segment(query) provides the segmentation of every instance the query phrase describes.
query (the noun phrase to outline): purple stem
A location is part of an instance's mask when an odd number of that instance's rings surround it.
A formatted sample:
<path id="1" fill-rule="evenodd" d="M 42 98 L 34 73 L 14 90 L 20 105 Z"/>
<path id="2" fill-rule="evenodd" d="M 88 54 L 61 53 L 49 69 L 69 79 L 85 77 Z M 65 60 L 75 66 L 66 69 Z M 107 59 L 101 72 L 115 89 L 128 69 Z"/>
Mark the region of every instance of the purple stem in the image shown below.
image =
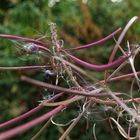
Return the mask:
<path id="1" fill-rule="evenodd" d="M 66 53 L 68 56 L 69 57 L 73 60 L 77 62 L 79 64 L 85 67 L 95 71 L 102 71 L 107 69 L 114 68 L 118 66 L 129 58 L 130 55 L 122 56 L 124 57 L 119 58 L 116 60 L 110 63 L 101 65 L 97 65 L 88 63 L 74 56 L 67 53 Z"/>
<path id="2" fill-rule="evenodd" d="M 13 124 L 24 119 L 25 118 L 26 118 L 38 111 L 42 109 L 43 107 L 44 106 L 40 105 L 27 112 L 15 118 L 1 124 L 0 123 L 0 128 L 8 127 L 8 126 Z"/>
<path id="3" fill-rule="evenodd" d="M 120 44 L 122 41 L 124 37 L 128 30 L 132 25 L 139 17 L 135 16 L 134 17 L 130 19 L 130 20 L 125 27 L 119 37 L 117 43 L 116 41 L 116 45 L 114 47 L 109 59 L 109 63 L 113 61 L 114 58 L 119 46 L 120 46 Z"/>
<path id="4" fill-rule="evenodd" d="M 82 49 L 92 47 L 100 44 L 106 41 L 111 38 L 121 30 L 121 28 L 118 29 L 109 35 L 102 39 L 92 43 L 85 45 L 77 47 L 65 49 L 65 51 L 70 51 Z"/>
<path id="5" fill-rule="evenodd" d="M 44 51 L 47 52 L 51 53 L 51 51 L 47 48 L 42 46 L 38 46 L 39 49 Z"/>
<path id="6" fill-rule="evenodd" d="M 22 76 L 21 78 L 22 80 L 37 86 L 39 87 L 43 87 L 45 88 L 54 90 L 59 91 L 66 93 L 70 93 L 71 96 L 71 94 L 76 95 L 82 95 L 88 97 L 88 96 L 91 97 L 104 97 L 108 96 L 108 93 L 100 93 L 100 90 L 96 89 L 97 90 L 93 90 L 90 94 L 90 91 L 85 92 L 77 90 L 73 90 L 66 88 L 58 86 L 53 85 L 46 83 L 36 80 L 33 79 L 28 77 Z M 121 94 L 115 93 L 116 96 L 119 95 Z"/>
<path id="7" fill-rule="evenodd" d="M 8 126 L 13 124 L 24 119 L 25 118 L 29 117 L 30 116 L 43 108 L 44 106 L 40 104 L 40 105 L 23 114 L 15 118 L 1 124 L 0 123 L 0 128 L 8 127 Z M 47 103 L 53 101 L 62 95 L 64 93 L 59 93 L 61 94 L 58 94 L 52 97 L 51 99 L 47 100 Z"/>
<path id="8" fill-rule="evenodd" d="M 107 82 L 116 81 L 126 78 L 135 76 L 135 74 L 134 73 L 130 73 L 128 74 L 127 74 L 119 76 L 109 79 L 107 79 Z M 135 73 L 138 75 L 140 75 L 140 71 Z M 101 82 L 102 82 L 102 81 L 101 80 Z"/>
<path id="9" fill-rule="evenodd" d="M 0 34 L 0 37 L 4 38 L 8 38 L 8 39 L 20 41 L 27 42 L 31 42 L 35 44 L 39 45 L 38 48 L 48 52 L 50 52 L 50 50 L 45 47 L 48 45 L 46 42 L 39 41 L 31 38 L 23 37 L 12 35 L 4 34 Z M 44 47 L 43 48 L 43 46 L 44 46 Z"/>
<path id="10" fill-rule="evenodd" d="M 24 76 L 21 77 L 22 80 L 37 86 L 40 87 L 44 87 L 45 88 L 54 90 L 66 93 L 77 95 L 90 96 L 94 96 L 95 97 L 96 95 L 97 97 L 100 92 L 100 90 L 95 90 L 91 92 L 93 93 L 88 93 L 85 91 L 86 92 L 83 91 L 73 90 L 66 88 L 58 86 L 57 86 L 50 84 L 40 81 L 34 79 Z"/>
<path id="11" fill-rule="evenodd" d="M 40 41 L 39 41 L 35 39 L 24 37 L 17 36 L 13 35 L 5 34 L 0 34 L 0 37 L 7 38 L 13 40 L 22 41 L 27 42 L 31 42 L 37 44 L 38 45 L 45 46 L 49 45 L 47 43 Z"/>
<path id="12" fill-rule="evenodd" d="M 1 133 L 0 134 L 0 140 L 2 140 L 10 138 L 18 134 L 27 130 L 40 123 L 44 121 L 54 115 L 61 111 L 61 110 L 65 108 L 65 106 L 61 105 L 57 107 L 51 111 L 43 115 L 42 116 L 35 119 L 22 125 L 11 129 L 5 132 Z"/>
<path id="13" fill-rule="evenodd" d="M 29 70 L 33 69 L 46 68 L 52 68 L 52 66 L 48 66 L 42 65 L 44 66 L 23 66 L 9 67 L 0 67 L 0 70 L 20 70 L 29 69 Z"/>

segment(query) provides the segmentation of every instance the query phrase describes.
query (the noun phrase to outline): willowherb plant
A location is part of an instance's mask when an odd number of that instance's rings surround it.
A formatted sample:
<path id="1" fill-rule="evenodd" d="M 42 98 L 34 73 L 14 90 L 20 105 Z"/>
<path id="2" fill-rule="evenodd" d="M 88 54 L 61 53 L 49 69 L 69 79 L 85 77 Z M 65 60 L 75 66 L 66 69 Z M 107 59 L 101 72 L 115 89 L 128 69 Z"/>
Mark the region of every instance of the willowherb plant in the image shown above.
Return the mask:
<path id="1" fill-rule="evenodd" d="M 138 103 L 140 99 L 137 94 L 137 98 L 134 98 L 133 92 L 131 92 L 131 96 L 127 94 L 127 100 L 124 93 L 112 91 L 108 84 L 108 83 L 113 81 L 122 80 L 129 77 L 134 77 L 139 85 L 139 80 L 138 76 L 140 72 L 136 72 L 134 65 L 134 61 L 135 57 L 139 51 L 139 45 L 135 45 L 127 44 L 128 50 L 129 51 L 125 51 L 120 45 L 125 35 L 130 27 L 139 17 L 134 16 L 128 23 L 124 29 L 121 33 L 111 54 L 109 58 L 109 63 L 100 65 L 91 64 L 82 60 L 71 54 L 72 51 L 77 51 L 81 49 L 86 49 L 90 47 L 96 46 L 101 44 L 112 38 L 121 31 L 121 27 L 106 37 L 98 41 L 85 45 L 77 47 L 65 49 L 63 41 L 58 39 L 56 26 L 54 23 L 50 23 L 51 43 L 44 42 L 40 39 L 36 39 L 16 36 L 12 35 L 0 34 L 0 37 L 20 42 L 24 42 L 28 43 L 22 46 L 24 51 L 30 54 L 42 53 L 48 56 L 48 62 L 46 62 L 46 65 L 26 66 L 12 67 L 0 67 L 0 70 L 13 70 L 40 69 L 44 69 L 44 74 L 47 80 L 48 79 L 55 76 L 55 84 L 44 82 L 27 77 L 22 75 L 21 80 L 25 81 L 35 86 L 49 90 L 52 94 L 49 99 L 44 98 L 39 104 L 38 106 L 27 112 L 13 119 L 6 122 L 0 124 L 0 129 L 10 126 L 32 115 L 42 109 L 46 107 L 53 107 L 50 111 L 43 115 L 21 125 L 10 129 L 0 133 L 0 140 L 11 138 L 15 136 L 28 130 L 36 125 L 45 121 L 48 119 L 48 122 L 44 126 L 32 139 L 33 140 L 37 139 L 43 130 L 51 123 L 58 126 L 68 126 L 59 139 L 60 140 L 68 139 L 69 133 L 75 126 L 82 117 L 89 118 L 92 113 L 94 118 L 94 110 L 98 110 L 99 106 L 104 108 L 104 112 L 109 109 L 114 110 L 112 109 L 119 106 L 118 117 L 111 117 L 110 115 L 108 119 L 115 123 L 120 133 L 127 139 L 134 139 L 140 137 L 140 123 L 139 108 Z M 73 102 L 79 102 L 82 106 L 79 114 L 76 118 L 65 124 L 60 124 L 55 122 L 54 119 L 59 112 L 61 114 L 65 110 L 71 105 L 79 105 Z M 78 66 L 86 67 L 84 69 L 89 69 L 95 71 L 104 71 L 107 77 L 103 80 L 99 80 L 94 77 Z M 120 76 L 114 77 L 114 75 L 120 71 L 125 65 L 130 63 L 133 73 L 125 74 Z M 120 117 L 124 115 L 129 116 L 129 120 L 125 120 L 129 122 L 128 132 L 122 127 L 119 121 Z M 135 137 L 131 136 L 130 130 L 132 126 L 137 126 L 137 133 Z M 121 49 L 122 55 L 118 59 L 114 60 L 114 58 L 118 49 Z M 59 86 L 60 79 L 66 82 L 66 87 Z M 93 134 L 96 140 L 95 128 L 95 124 L 93 124 Z M 113 68 L 113 72 L 110 76 L 108 70 Z M 73 61 L 80 66 L 75 65 L 71 63 Z M 88 85 L 81 82 L 82 80 Z M 89 84 L 88 78 L 91 82 Z M 130 103 L 132 107 L 130 109 Z"/>

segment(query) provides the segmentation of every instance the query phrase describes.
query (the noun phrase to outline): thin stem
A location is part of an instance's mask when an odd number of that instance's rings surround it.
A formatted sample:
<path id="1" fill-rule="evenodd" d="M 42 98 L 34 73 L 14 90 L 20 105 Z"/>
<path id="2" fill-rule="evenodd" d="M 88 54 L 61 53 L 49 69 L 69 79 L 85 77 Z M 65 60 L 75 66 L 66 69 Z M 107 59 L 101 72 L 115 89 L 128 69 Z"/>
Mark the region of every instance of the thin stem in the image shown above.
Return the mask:
<path id="1" fill-rule="evenodd" d="M 85 45 L 77 47 L 65 49 L 65 51 L 72 51 L 76 50 L 83 49 L 91 47 L 98 45 L 101 45 L 99 44 L 103 43 L 109 39 L 113 37 L 114 37 L 114 35 L 118 33 L 121 29 L 120 27 L 119 29 L 118 29 L 109 35 L 104 38 L 101 39 L 95 42 Z"/>
<path id="2" fill-rule="evenodd" d="M 83 112 L 78 115 L 78 116 L 67 129 L 59 139 L 60 140 L 64 140 L 65 139 L 67 135 L 69 135 L 70 132 L 75 126 L 79 121 L 81 118 L 86 112 L 90 106 L 91 105 L 91 101 L 87 106 L 83 111 Z"/>
<path id="3" fill-rule="evenodd" d="M 107 77 L 106 81 L 110 79 L 123 68 L 127 63 L 127 61 L 126 61 L 123 63 L 118 67 L 116 67 L 118 68 L 114 70 L 113 73 L 112 73 Z"/>
<path id="4" fill-rule="evenodd" d="M 110 99 L 106 100 L 102 100 L 97 98 L 91 97 L 90 99 L 95 103 L 103 104 L 106 105 L 104 104 L 109 105 L 117 105 L 118 103 L 114 100 Z M 131 99 L 123 100 L 122 101 L 127 104 L 130 103 L 139 103 L 140 102 L 140 98 L 135 98 Z"/>
<path id="5" fill-rule="evenodd" d="M 40 41 L 30 38 L 23 37 L 11 35 L 4 34 L 0 34 L 0 37 L 7 38 L 7 39 L 20 41 L 27 42 L 31 42 L 38 45 L 38 47 L 37 45 L 38 49 L 42 50 L 48 53 L 52 53 L 51 52 L 48 48 L 45 47 L 49 45 L 45 42 Z"/>
<path id="6" fill-rule="evenodd" d="M 45 129 L 50 125 L 51 121 L 51 119 L 49 119 L 43 127 L 31 138 L 31 140 L 35 140 L 38 139 L 38 138 Z"/>
<path id="7" fill-rule="evenodd" d="M 134 73 L 129 73 L 131 74 L 126 74 L 119 76 L 111 78 L 106 80 L 106 82 L 116 81 L 127 78 L 132 77 L 136 76 L 135 75 Z M 140 75 L 140 71 L 135 73 L 138 75 Z M 105 80 L 101 81 L 99 82 L 105 82 Z"/>
<path id="8" fill-rule="evenodd" d="M 96 83 L 100 83 L 100 84 L 103 88 L 104 86 L 102 83 L 101 84 L 99 80 L 94 77 L 89 73 L 87 73 L 87 72 L 76 65 L 73 64 L 67 61 L 62 58 L 60 58 L 56 56 L 54 58 L 60 61 L 61 62 L 63 62 L 67 65 L 74 69 L 78 72 L 90 79 L 96 82 Z"/>
<path id="9" fill-rule="evenodd" d="M 76 95 L 80 95 L 92 97 L 105 97 L 109 95 L 106 93 L 100 93 L 102 89 L 98 89 L 91 91 L 86 92 L 75 90 L 68 89 L 63 87 L 53 85 L 46 83 L 36 80 L 33 79 L 25 76 L 22 76 L 21 78 L 22 80 L 32 84 L 40 87 L 44 87 L 50 89 L 62 92 Z M 117 96 L 121 94 L 122 93 L 113 93 Z"/>
<path id="10" fill-rule="evenodd" d="M 91 91 L 87 93 L 84 91 L 73 90 L 58 86 L 53 85 L 46 83 L 36 80 L 35 80 L 31 78 L 25 77 L 27 76 L 22 76 L 21 78 L 22 80 L 37 86 L 42 87 L 48 88 L 54 90 L 66 93 L 68 93 L 76 95 L 91 96 L 98 96 L 98 95 L 101 91 L 103 89 L 99 89 Z"/>
<path id="11" fill-rule="evenodd" d="M 41 66 L 22 66 L 8 67 L 0 67 L 0 70 L 22 70 L 29 69 L 27 70 L 37 69 L 48 68 L 52 68 L 52 66 L 49 66 L 43 65 Z"/>
<path id="12" fill-rule="evenodd" d="M 134 16 L 128 23 L 125 27 L 118 39 L 118 40 L 115 46 L 114 47 L 114 48 L 111 55 L 110 54 L 109 63 L 111 63 L 112 62 L 114 58 L 119 46 L 123 39 L 128 30 L 132 25 L 138 18 L 137 16 Z"/>
<path id="13" fill-rule="evenodd" d="M 84 96 L 74 96 L 74 97 L 63 101 L 51 103 L 45 103 L 47 102 L 41 103 L 45 106 L 58 106 L 64 104 L 62 105 L 67 105 L 72 103 L 76 101 L 78 101 L 84 98 Z"/>
<path id="14" fill-rule="evenodd" d="M 111 97 L 121 106 L 124 110 L 136 120 L 139 122 L 140 122 L 140 117 L 132 111 L 128 108 L 130 107 L 127 107 L 127 106 L 124 102 L 120 100 L 121 99 L 116 96 L 116 94 L 115 96 L 109 88 L 106 88 L 106 90 Z"/>
<path id="15" fill-rule="evenodd" d="M 45 42 L 43 42 L 35 39 L 24 37 L 17 36 L 13 35 L 5 34 L 0 34 L 0 37 L 5 38 L 12 40 L 22 41 L 25 42 L 31 42 L 37 44 L 38 45 L 45 46 L 49 45 Z"/>
<path id="16" fill-rule="evenodd" d="M 0 123 L 0 128 L 4 128 L 9 126 L 13 124 L 18 122 L 19 121 L 23 120 L 23 119 L 28 117 L 35 113 L 43 108 L 43 107 L 44 106 L 40 105 L 38 106 L 23 114 L 15 118 L 1 124 Z"/>
<path id="17" fill-rule="evenodd" d="M 58 127 L 58 131 L 62 134 L 64 133 L 64 131 L 63 127 L 59 126 L 56 127 Z M 66 135 L 66 140 L 71 140 L 69 134 L 67 137 Z"/>
<path id="18" fill-rule="evenodd" d="M 110 63 L 101 65 L 97 65 L 88 63 L 74 56 L 67 53 L 67 56 L 78 63 L 79 64 L 85 67 L 95 71 L 102 71 L 107 69 L 114 68 L 118 66 L 124 62 L 128 59 L 130 55 L 127 55 L 120 58 Z"/>
<path id="19" fill-rule="evenodd" d="M 59 112 L 65 108 L 66 107 L 62 105 L 60 106 L 59 106 L 47 113 L 43 115 L 42 116 L 35 119 L 22 125 L 11 129 L 6 131 L 7 132 L 0 133 L 0 138 L 1 140 L 6 139 L 13 137 L 18 134 L 22 132 L 26 131 L 36 125 L 44 121 L 52 116 L 57 114 Z"/>
<path id="20" fill-rule="evenodd" d="M 26 118 L 37 112 L 43 108 L 44 107 L 41 103 L 40 105 L 23 114 L 15 118 L 1 124 L 0 123 L 0 128 L 4 128 L 9 126 L 22 120 L 25 118 Z M 53 101 L 62 95 L 64 93 L 60 93 L 56 95 L 49 99 L 50 100 L 48 100 L 44 102 L 49 102 Z"/>
<path id="21" fill-rule="evenodd" d="M 38 46 L 39 49 L 44 51 L 48 53 L 51 53 L 52 54 L 50 50 L 47 48 L 43 46 Z"/>

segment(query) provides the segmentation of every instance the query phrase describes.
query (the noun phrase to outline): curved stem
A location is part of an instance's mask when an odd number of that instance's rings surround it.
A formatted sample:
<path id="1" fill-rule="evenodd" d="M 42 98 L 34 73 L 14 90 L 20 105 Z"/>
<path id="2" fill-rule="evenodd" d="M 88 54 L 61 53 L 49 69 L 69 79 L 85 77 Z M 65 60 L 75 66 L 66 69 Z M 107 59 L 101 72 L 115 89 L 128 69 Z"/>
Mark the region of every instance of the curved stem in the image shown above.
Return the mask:
<path id="1" fill-rule="evenodd" d="M 114 68 L 118 66 L 122 63 L 126 61 L 129 57 L 131 55 L 127 55 L 120 58 L 110 63 L 101 65 L 97 65 L 88 63 L 74 56 L 67 53 L 66 53 L 68 57 L 75 61 L 79 64 L 85 67 L 95 71 L 102 71 L 107 69 Z"/>
<path id="2" fill-rule="evenodd" d="M 116 45 L 115 45 L 111 55 L 110 54 L 109 63 L 111 63 L 112 62 L 114 58 L 119 46 L 123 39 L 128 30 L 131 26 L 138 18 L 137 16 L 134 16 L 128 23 L 125 27 L 124 29 L 119 37 L 117 42 Z"/>
<path id="3" fill-rule="evenodd" d="M 95 46 L 105 42 L 106 41 L 111 38 L 115 36 L 114 35 L 118 33 L 121 29 L 120 27 L 119 29 L 118 29 L 109 35 L 104 38 L 101 39 L 95 42 L 85 45 L 77 47 L 65 49 L 65 51 L 72 51 L 76 50 L 83 49 Z"/>

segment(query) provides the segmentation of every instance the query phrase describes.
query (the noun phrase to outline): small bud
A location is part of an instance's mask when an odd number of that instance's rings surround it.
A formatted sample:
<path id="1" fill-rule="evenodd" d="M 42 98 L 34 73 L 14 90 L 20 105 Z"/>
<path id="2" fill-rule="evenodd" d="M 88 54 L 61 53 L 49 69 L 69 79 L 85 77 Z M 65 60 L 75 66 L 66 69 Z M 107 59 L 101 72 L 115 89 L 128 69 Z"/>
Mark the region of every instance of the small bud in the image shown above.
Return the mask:
<path id="1" fill-rule="evenodd" d="M 45 78 L 48 79 L 50 79 L 48 78 L 55 75 L 55 74 L 49 70 L 46 70 L 45 73 Z"/>
<path id="2" fill-rule="evenodd" d="M 34 53 L 38 51 L 38 46 L 35 44 L 32 43 L 25 45 L 24 48 L 28 53 Z"/>

